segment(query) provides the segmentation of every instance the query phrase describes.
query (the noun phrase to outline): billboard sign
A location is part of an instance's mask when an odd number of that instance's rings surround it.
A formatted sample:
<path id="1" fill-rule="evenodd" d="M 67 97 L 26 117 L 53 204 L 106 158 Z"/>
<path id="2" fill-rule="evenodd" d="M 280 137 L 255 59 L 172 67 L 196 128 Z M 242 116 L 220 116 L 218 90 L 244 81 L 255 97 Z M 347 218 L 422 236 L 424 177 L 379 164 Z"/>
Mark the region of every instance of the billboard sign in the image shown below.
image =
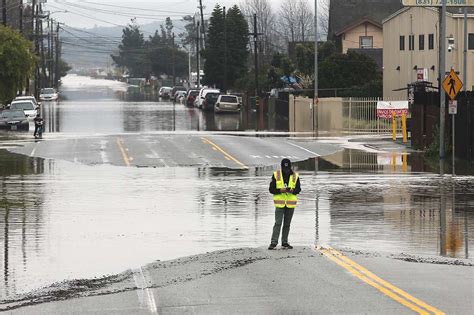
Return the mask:
<path id="1" fill-rule="evenodd" d="M 402 0 L 402 4 L 405 6 L 410 6 L 431 7 L 442 6 L 443 2 L 443 0 L 406 0 Z M 459 7 L 474 6 L 474 0 L 444 0 L 446 3 L 447 8 L 448 7 Z"/>

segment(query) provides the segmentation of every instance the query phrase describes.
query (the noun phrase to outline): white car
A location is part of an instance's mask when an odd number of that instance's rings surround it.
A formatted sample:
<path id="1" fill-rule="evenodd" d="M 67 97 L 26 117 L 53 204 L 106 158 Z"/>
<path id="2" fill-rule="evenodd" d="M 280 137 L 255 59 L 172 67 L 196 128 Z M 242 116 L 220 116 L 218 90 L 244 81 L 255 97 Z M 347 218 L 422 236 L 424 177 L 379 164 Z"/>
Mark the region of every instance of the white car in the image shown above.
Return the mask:
<path id="1" fill-rule="evenodd" d="M 175 102 L 178 102 L 183 103 L 183 101 L 186 96 L 187 92 L 185 91 L 177 91 L 175 94 Z"/>
<path id="2" fill-rule="evenodd" d="M 16 100 L 18 101 L 13 101 L 10 105 L 10 109 L 13 110 L 23 110 L 23 113 L 24 111 L 26 117 L 31 120 L 35 118 L 37 114 L 37 108 L 34 103 L 30 100 Z"/>
<path id="3" fill-rule="evenodd" d="M 214 109 L 215 113 L 226 112 L 240 112 L 241 106 L 238 97 L 234 95 L 220 95 L 217 100 L 215 104 Z"/>
<path id="4" fill-rule="evenodd" d="M 161 87 L 159 91 L 159 97 L 160 97 L 164 99 L 169 99 L 171 97 L 171 93 L 172 89 L 173 88 L 169 87 L 163 86 L 165 87 Z"/>
<path id="5" fill-rule="evenodd" d="M 209 93 L 220 93 L 220 91 L 219 89 L 207 88 L 202 88 L 200 91 L 198 96 L 194 102 L 194 106 L 199 108 L 202 109 L 202 106 L 208 92 Z"/>
<path id="6" fill-rule="evenodd" d="M 58 100 L 59 95 L 58 94 L 53 88 L 43 88 L 42 90 L 41 88 L 40 97 L 39 95 L 40 100 L 45 101 L 54 101 Z"/>
<path id="7" fill-rule="evenodd" d="M 39 106 L 42 104 L 36 100 L 35 96 L 20 96 L 16 97 L 13 101 L 17 101 L 30 100 L 36 105 L 34 106 Z"/>

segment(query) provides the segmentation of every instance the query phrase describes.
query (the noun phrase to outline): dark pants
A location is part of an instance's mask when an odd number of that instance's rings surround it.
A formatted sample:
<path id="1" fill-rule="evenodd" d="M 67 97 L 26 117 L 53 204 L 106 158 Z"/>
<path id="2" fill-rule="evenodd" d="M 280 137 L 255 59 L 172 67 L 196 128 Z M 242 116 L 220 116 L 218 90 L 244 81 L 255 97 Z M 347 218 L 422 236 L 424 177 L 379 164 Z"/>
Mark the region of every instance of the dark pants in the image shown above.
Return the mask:
<path id="1" fill-rule="evenodd" d="M 283 208 L 275 208 L 275 222 L 274 226 L 271 240 L 271 244 L 278 244 L 278 241 L 282 224 L 283 222 L 282 236 L 281 241 L 282 239 L 282 245 L 288 243 L 288 236 L 289 234 L 291 221 L 294 213 L 294 208 L 289 208 L 285 207 Z"/>
<path id="2" fill-rule="evenodd" d="M 41 129 L 40 128 L 44 127 L 41 125 L 35 125 L 35 127 L 34 136 L 39 135 L 39 132 L 37 132 Z"/>

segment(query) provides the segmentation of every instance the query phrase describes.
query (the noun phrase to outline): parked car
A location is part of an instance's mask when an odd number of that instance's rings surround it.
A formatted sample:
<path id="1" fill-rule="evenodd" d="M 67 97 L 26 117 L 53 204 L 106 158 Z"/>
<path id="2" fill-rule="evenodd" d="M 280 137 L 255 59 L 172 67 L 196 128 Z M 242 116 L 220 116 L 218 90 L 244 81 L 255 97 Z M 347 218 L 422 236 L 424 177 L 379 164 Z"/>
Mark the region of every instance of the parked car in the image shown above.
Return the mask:
<path id="1" fill-rule="evenodd" d="M 206 94 L 209 93 L 220 93 L 220 91 L 219 89 L 207 88 L 202 88 L 199 93 L 199 95 L 196 99 L 194 103 L 194 106 L 199 108 L 202 109 L 202 105 L 205 99 Z"/>
<path id="2" fill-rule="evenodd" d="M 171 94 L 170 94 L 172 98 L 176 100 L 176 95 L 178 91 L 182 91 L 187 92 L 187 89 L 183 86 L 174 86 L 171 91 Z"/>
<path id="3" fill-rule="evenodd" d="M 199 90 L 189 90 L 186 96 L 185 101 L 185 105 L 187 105 L 189 107 L 193 107 L 194 102 L 196 98 L 199 94 Z"/>
<path id="4" fill-rule="evenodd" d="M 23 110 L 19 110 L 5 109 L 0 112 L 0 129 L 13 130 L 13 131 L 20 130 L 29 131 L 29 123 L 27 118 Z"/>
<path id="5" fill-rule="evenodd" d="M 175 102 L 179 102 L 181 103 L 185 97 L 186 95 L 186 91 L 177 91 L 175 94 L 174 98 Z"/>
<path id="6" fill-rule="evenodd" d="M 41 102 L 37 102 L 37 101 L 35 97 L 36 96 L 17 96 L 14 100 L 14 101 L 31 100 L 34 104 L 36 106 L 40 106 L 41 104 Z"/>
<path id="7" fill-rule="evenodd" d="M 10 105 L 9 109 L 14 110 L 22 110 L 27 118 L 29 119 L 33 119 L 36 117 L 37 111 L 37 105 L 36 107 L 32 100 L 21 100 L 17 101 L 13 101 Z"/>
<path id="8" fill-rule="evenodd" d="M 59 96 L 59 95 L 54 88 L 44 88 L 42 89 L 41 89 L 39 98 L 43 101 L 54 101 L 58 100 Z"/>
<path id="9" fill-rule="evenodd" d="M 233 95 L 220 95 L 217 100 L 215 104 L 214 110 L 216 113 L 225 112 L 240 112 L 241 106 L 241 105 L 237 96 Z"/>
<path id="10" fill-rule="evenodd" d="M 205 98 L 202 104 L 202 109 L 208 111 L 213 111 L 217 100 L 219 97 L 220 93 L 214 92 L 209 92 L 205 94 Z"/>
<path id="11" fill-rule="evenodd" d="M 168 87 L 164 86 L 166 87 L 161 87 L 159 91 L 159 97 L 160 97 L 164 99 L 169 99 L 171 96 L 172 87 Z"/>

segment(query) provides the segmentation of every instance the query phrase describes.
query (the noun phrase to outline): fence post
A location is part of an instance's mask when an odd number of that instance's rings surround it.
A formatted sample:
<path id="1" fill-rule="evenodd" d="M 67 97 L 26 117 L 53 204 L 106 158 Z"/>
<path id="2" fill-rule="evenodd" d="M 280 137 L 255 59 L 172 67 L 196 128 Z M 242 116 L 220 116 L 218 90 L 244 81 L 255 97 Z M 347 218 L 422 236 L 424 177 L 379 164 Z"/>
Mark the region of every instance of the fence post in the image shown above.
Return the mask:
<path id="1" fill-rule="evenodd" d="M 378 101 L 381 99 L 378 97 L 377 96 L 376 103 L 377 101 L 375 108 L 376 106 L 375 116 L 376 114 L 377 128 L 377 134 L 380 134 L 380 122 L 377 112 Z"/>
<path id="2" fill-rule="evenodd" d="M 350 97 L 349 100 L 349 132 L 352 132 L 351 124 L 352 116 L 352 97 Z"/>

